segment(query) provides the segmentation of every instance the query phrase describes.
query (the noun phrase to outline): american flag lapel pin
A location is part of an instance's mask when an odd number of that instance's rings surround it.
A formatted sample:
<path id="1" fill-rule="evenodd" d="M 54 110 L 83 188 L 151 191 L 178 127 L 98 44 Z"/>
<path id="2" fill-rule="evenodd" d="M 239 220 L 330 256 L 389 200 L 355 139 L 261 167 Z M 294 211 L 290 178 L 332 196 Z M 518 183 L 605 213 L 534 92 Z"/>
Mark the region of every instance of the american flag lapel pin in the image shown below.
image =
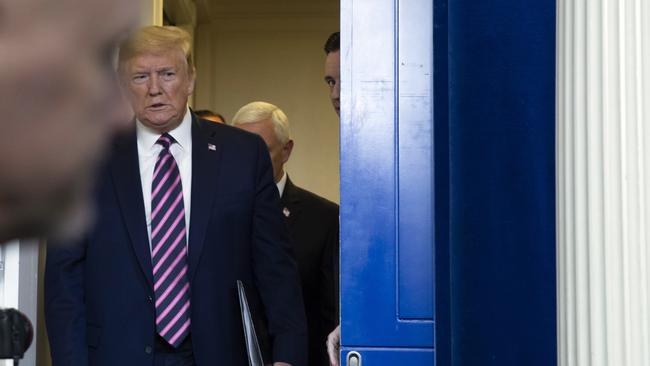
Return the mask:
<path id="1" fill-rule="evenodd" d="M 216 146 L 213 144 L 208 143 L 208 149 L 212 151 L 216 151 Z"/>

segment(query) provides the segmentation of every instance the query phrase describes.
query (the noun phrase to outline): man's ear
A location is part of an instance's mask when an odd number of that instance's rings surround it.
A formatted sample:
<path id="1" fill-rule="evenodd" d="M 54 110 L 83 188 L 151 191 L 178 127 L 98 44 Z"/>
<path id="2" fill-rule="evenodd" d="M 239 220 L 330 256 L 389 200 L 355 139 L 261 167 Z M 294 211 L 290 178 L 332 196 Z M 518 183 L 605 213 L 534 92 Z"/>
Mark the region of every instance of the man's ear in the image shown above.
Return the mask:
<path id="1" fill-rule="evenodd" d="M 282 151 L 283 164 L 287 162 L 289 159 L 292 152 L 293 146 L 294 148 L 294 144 L 293 140 L 290 140 L 283 146 Z"/>
<path id="2" fill-rule="evenodd" d="M 190 83 L 189 83 L 187 92 L 189 96 L 190 95 L 193 94 L 195 85 L 196 75 L 196 71 L 192 71 L 192 72 L 190 75 Z"/>

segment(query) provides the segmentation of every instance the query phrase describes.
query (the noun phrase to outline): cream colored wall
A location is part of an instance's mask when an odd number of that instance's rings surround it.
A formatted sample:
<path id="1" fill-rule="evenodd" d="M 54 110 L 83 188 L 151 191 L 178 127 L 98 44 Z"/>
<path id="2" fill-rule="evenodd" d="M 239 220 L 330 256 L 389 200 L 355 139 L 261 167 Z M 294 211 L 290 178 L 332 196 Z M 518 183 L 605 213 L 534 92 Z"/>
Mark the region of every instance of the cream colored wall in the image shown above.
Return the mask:
<path id="1" fill-rule="evenodd" d="M 197 81 L 194 102 L 197 109 L 208 108 L 220 113 L 230 120 L 239 108 L 249 102 L 257 100 L 268 101 L 281 107 L 290 119 L 295 146 L 291 159 L 286 167 L 294 183 L 338 203 L 339 199 L 339 127 L 338 118 L 329 101 L 327 88 L 323 80 L 324 57 L 323 45 L 330 33 L 339 29 L 338 18 L 331 16 L 305 16 L 293 15 L 289 17 L 263 16 L 259 15 L 243 18 L 224 18 L 209 24 L 199 25 L 196 30 L 195 46 L 196 50 Z"/>
<path id="2" fill-rule="evenodd" d="M 142 12 L 141 21 L 141 26 L 152 25 L 163 25 L 163 0 L 140 0 L 141 4 L 141 14 Z"/>

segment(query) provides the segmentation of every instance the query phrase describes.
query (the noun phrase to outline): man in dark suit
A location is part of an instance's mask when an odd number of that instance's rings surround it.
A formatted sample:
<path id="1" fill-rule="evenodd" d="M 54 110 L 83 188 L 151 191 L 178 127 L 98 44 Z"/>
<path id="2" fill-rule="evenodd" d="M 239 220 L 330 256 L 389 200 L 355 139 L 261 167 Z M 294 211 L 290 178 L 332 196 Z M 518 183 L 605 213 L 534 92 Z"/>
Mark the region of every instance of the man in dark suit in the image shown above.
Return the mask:
<path id="1" fill-rule="evenodd" d="M 328 333 L 338 325 L 337 311 L 338 305 L 338 273 L 336 265 L 338 261 L 339 215 L 338 205 L 294 185 L 284 170 L 284 164 L 289 160 L 294 143 L 290 136 L 288 119 L 282 110 L 274 105 L 263 102 L 253 102 L 241 108 L 232 120 L 232 124 L 240 128 L 260 135 L 266 143 L 272 160 L 275 181 L 281 196 L 282 211 L 289 229 L 293 248 L 300 272 L 309 334 L 309 366 L 321 366 L 329 364 L 325 344 Z"/>
<path id="2" fill-rule="evenodd" d="M 325 75 L 324 79 L 329 89 L 329 97 L 336 113 L 340 118 L 340 32 L 333 32 L 328 38 L 324 46 L 324 51 L 326 55 L 325 64 Z M 331 366 L 339 366 L 339 354 L 341 335 L 341 328 L 338 324 L 327 337 L 327 350 Z"/>
<path id="3" fill-rule="evenodd" d="M 176 27 L 148 27 L 142 29 L 125 42 L 120 51 L 120 76 L 137 118 L 135 129 L 116 142 L 105 168 L 100 172 L 96 194 L 98 213 L 96 226 L 83 241 L 49 246 L 45 280 L 46 320 L 54 366 L 132 366 L 248 365 L 236 287 L 237 279 L 244 283 L 252 312 L 266 316 L 272 346 L 272 362 L 277 365 L 306 365 L 306 327 L 298 273 L 283 225 L 278 193 L 272 179 L 272 167 L 263 141 L 257 136 L 230 127 L 198 120 L 187 107 L 187 100 L 194 87 L 190 34 Z"/>

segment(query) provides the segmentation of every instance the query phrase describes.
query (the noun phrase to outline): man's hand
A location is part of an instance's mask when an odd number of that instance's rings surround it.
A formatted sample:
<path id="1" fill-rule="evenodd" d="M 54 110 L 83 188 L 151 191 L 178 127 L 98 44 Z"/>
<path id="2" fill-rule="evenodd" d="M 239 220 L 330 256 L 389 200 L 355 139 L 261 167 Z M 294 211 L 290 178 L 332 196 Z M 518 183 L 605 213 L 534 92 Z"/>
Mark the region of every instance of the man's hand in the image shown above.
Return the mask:
<path id="1" fill-rule="evenodd" d="M 339 366 L 339 354 L 341 335 L 340 324 L 336 329 L 329 334 L 327 341 L 327 349 L 330 361 L 330 366 Z"/>
<path id="2" fill-rule="evenodd" d="M 272 365 L 275 366 L 292 366 L 291 364 L 283 362 L 276 362 Z"/>

